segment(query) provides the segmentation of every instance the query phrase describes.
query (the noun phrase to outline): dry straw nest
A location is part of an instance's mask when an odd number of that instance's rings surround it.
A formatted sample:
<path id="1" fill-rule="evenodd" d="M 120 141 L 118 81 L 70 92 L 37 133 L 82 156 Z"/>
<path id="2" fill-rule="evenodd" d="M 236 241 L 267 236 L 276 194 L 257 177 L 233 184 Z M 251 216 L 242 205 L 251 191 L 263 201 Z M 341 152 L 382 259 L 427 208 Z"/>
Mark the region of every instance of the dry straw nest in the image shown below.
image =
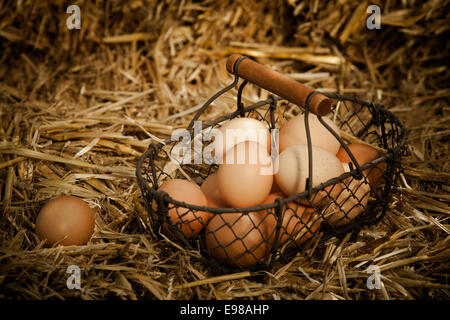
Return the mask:
<path id="1" fill-rule="evenodd" d="M 66 1 L 4 1 L 0 6 L 0 184 L 1 188 L 0 237 L 0 299 L 403 299 L 449 299 L 449 219 L 450 209 L 449 137 L 450 119 L 447 61 L 449 49 L 449 1 L 371 1 L 381 7 L 381 29 L 370 30 L 365 27 L 367 2 L 345 1 L 113 1 L 74 1 L 81 9 L 81 30 L 67 30 Z M 199 261 L 199 250 L 187 250 L 171 240 L 157 237 L 152 231 L 135 176 L 136 161 L 151 142 L 169 137 L 173 130 L 185 127 L 201 103 L 233 78 L 225 70 L 225 59 L 232 52 L 245 54 L 320 91 L 356 95 L 368 101 L 381 102 L 409 128 L 408 153 L 402 164 L 404 171 L 386 216 L 378 224 L 323 241 L 320 234 L 287 263 L 277 263 L 269 270 L 218 273 Z M 59 194 L 69 194 L 84 198 L 96 211 L 96 224 L 94 236 L 86 246 L 45 248 L 34 233 L 35 217 L 44 203 Z M 236 91 L 214 103 L 205 116 L 205 122 L 234 110 Z M 78 265 L 81 269 L 81 290 L 69 290 L 66 285 L 68 265 Z M 381 289 L 368 289 L 366 268 L 377 264 L 381 273 Z M 268 92 L 249 85 L 243 97 L 246 104 L 267 98 Z"/>

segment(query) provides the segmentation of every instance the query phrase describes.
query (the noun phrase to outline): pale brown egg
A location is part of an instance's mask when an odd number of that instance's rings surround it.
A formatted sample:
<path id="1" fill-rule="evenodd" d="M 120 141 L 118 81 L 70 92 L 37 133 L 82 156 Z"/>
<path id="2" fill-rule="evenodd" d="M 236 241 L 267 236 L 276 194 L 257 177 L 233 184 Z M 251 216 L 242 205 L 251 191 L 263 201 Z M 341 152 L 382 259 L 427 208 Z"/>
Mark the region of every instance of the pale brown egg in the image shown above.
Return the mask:
<path id="1" fill-rule="evenodd" d="M 261 144 L 267 151 L 270 155 L 271 145 L 271 137 L 270 132 L 266 124 L 253 118 L 243 117 L 235 118 L 227 122 L 219 128 L 222 138 L 222 139 L 217 138 L 214 142 L 214 154 L 218 164 L 224 163 L 225 159 L 222 156 L 230 149 L 240 143 L 247 141 L 252 141 Z"/>
<path id="2" fill-rule="evenodd" d="M 243 214 L 239 213 L 222 213 L 214 216 L 209 222 L 206 228 L 205 235 L 205 239 L 207 247 L 212 255 L 219 260 L 238 267 L 250 267 L 262 262 L 268 253 L 265 225 L 262 225 L 260 216 L 256 213 Z"/>
<path id="3" fill-rule="evenodd" d="M 61 245 L 84 245 L 89 241 L 94 231 L 95 221 L 94 212 L 84 200 L 73 196 L 60 196 L 51 200 L 44 205 L 38 214 L 35 225 L 36 235 L 42 240 L 46 239 L 46 245 L 51 246 L 57 243 Z"/>
<path id="4" fill-rule="evenodd" d="M 170 203 L 168 209 L 168 216 L 170 220 L 183 234 L 187 238 L 192 238 L 198 235 L 204 228 L 210 218 L 210 214 L 207 212 L 190 209 L 180 206 L 176 206 Z M 184 202 L 188 204 L 200 206 L 207 206 L 208 202 L 206 197 L 199 186 L 187 180 L 181 179 L 172 179 L 164 181 L 158 189 L 158 191 L 164 191 L 173 199 L 177 201 Z M 166 221 L 162 224 L 165 231 L 171 234 L 169 225 Z M 156 212 L 156 201 L 153 201 L 153 208 Z"/>
<path id="5" fill-rule="evenodd" d="M 232 207 L 248 207 L 260 204 L 268 195 L 272 187 L 273 179 L 272 161 L 266 150 L 258 143 L 251 141 L 248 141 L 235 145 L 232 149 L 228 150 L 226 155 L 227 161 L 219 166 L 218 173 L 218 185 L 220 194 L 225 203 Z"/>
<path id="6" fill-rule="evenodd" d="M 218 187 L 218 174 L 216 173 L 212 173 L 214 174 L 209 175 L 201 185 L 201 189 L 206 197 L 208 201 L 208 206 L 213 207 L 219 208 L 220 207 L 226 207 L 228 206 L 223 200 L 220 194 Z"/>
<path id="7" fill-rule="evenodd" d="M 305 118 L 304 114 L 299 114 L 282 125 L 279 132 L 279 144 L 280 152 L 282 152 L 288 148 L 295 145 L 307 145 L 307 138 L 305 126 Z M 338 151 L 340 146 L 339 142 L 333 135 L 319 120 L 316 115 L 309 113 L 308 119 L 309 121 L 309 131 L 311 135 L 311 142 L 312 146 L 320 147 L 330 152 L 335 155 Z M 330 118 L 326 117 L 321 118 L 339 135 L 339 129 Z"/>
<path id="8" fill-rule="evenodd" d="M 364 165 L 365 163 L 373 161 L 382 156 L 382 153 L 376 149 L 368 145 L 356 143 L 352 144 L 348 144 L 347 146 L 353 155 L 360 166 Z M 384 180 L 382 176 L 386 166 L 386 162 L 380 162 L 377 166 L 364 170 L 364 174 L 366 174 L 369 180 L 370 185 L 375 189 Z M 341 146 L 337 154 L 338 159 L 342 162 L 347 164 L 352 161 L 345 149 Z M 354 163 L 353 165 L 354 169 L 355 167 Z"/>
<path id="9" fill-rule="evenodd" d="M 279 157 L 279 170 L 275 175 L 275 179 L 281 190 L 287 195 L 292 195 L 306 191 L 306 180 L 309 176 L 309 166 L 308 149 L 306 145 L 296 145 L 288 148 L 281 153 Z M 344 169 L 339 159 L 333 154 L 326 150 L 319 147 L 312 147 L 312 186 L 314 187 L 335 177 L 337 177 L 344 173 Z M 322 200 L 322 192 L 316 194 L 311 200 L 311 204 L 317 206 Z"/>
<path id="10" fill-rule="evenodd" d="M 298 204 L 295 202 L 290 202 L 287 206 L 283 204 L 282 209 L 283 215 L 278 237 L 279 241 L 279 248 L 289 241 L 291 245 L 295 243 L 300 245 L 312 237 L 320 227 L 321 221 L 313 208 L 308 207 Z M 270 241 L 270 246 L 274 245 L 276 238 L 276 232 L 278 217 L 275 208 L 274 209 L 258 211 L 266 227 L 268 238 Z M 262 205 L 274 203 L 277 198 L 283 199 L 286 196 L 282 193 L 272 193 L 263 201 Z"/>
<path id="11" fill-rule="evenodd" d="M 364 175 L 360 181 L 353 178 L 347 179 L 343 182 L 335 185 L 333 189 L 330 193 L 331 202 L 323 209 L 322 213 L 326 222 L 330 225 L 336 227 L 345 225 L 366 210 L 369 198 L 371 188 L 368 182 L 368 178 Z"/>

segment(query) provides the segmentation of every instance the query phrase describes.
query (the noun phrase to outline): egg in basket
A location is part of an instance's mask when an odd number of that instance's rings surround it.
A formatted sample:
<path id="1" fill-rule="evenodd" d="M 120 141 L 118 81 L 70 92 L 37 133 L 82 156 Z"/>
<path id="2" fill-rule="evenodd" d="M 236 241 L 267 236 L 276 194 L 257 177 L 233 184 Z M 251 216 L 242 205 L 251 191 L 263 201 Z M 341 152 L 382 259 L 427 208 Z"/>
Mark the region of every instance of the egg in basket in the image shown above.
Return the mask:
<path id="1" fill-rule="evenodd" d="M 203 260 L 208 263 L 225 263 L 230 266 L 245 269 L 269 266 L 275 261 L 289 259 L 320 233 L 330 236 L 358 229 L 365 225 L 379 221 L 386 212 L 401 169 L 400 161 L 405 149 L 406 132 L 402 123 L 381 105 L 367 102 L 354 97 L 317 92 L 244 56 L 233 54 L 227 59 L 227 70 L 235 76 L 233 83 L 217 92 L 200 108 L 186 129 L 162 143 L 153 143 L 139 159 L 136 172 L 144 203 L 156 234 L 164 234 L 189 249 L 200 248 Z M 205 124 L 197 121 L 212 102 L 237 85 L 240 78 L 244 79 L 237 91 L 237 110 Z M 273 93 L 267 99 L 246 107 L 242 104 L 242 91 L 249 81 Z M 206 147 L 198 148 L 199 142 L 210 142 Z"/>

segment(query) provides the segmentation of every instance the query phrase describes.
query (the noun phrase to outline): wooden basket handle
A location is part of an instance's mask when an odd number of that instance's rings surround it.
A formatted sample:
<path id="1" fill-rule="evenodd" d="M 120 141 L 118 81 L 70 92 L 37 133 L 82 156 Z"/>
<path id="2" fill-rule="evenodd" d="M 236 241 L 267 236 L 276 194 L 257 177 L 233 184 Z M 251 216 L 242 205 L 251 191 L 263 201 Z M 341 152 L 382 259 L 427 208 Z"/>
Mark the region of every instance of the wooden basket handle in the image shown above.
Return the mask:
<path id="1" fill-rule="evenodd" d="M 265 89 L 297 105 L 304 107 L 308 96 L 316 90 L 303 85 L 295 80 L 271 69 L 250 59 L 244 59 L 239 62 L 237 72 L 240 77 Z M 330 112 L 331 106 L 331 100 L 322 94 L 314 94 L 309 103 L 309 111 L 319 116 L 324 116 Z M 234 74 L 234 64 L 242 56 L 239 54 L 231 54 L 228 59 L 226 65 L 227 71 Z"/>

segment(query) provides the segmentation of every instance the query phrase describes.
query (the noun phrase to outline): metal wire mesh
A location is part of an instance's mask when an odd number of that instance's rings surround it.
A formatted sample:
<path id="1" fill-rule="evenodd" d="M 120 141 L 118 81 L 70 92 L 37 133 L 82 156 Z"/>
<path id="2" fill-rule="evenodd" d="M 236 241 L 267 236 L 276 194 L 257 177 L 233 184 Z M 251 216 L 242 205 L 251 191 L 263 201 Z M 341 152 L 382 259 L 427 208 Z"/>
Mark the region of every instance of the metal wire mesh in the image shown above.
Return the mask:
<path id="1" fill-rule="evenodd" d="M 187 175 L 199 184 L 218 169 L 217 164 L 193 163 L 180 163 L 175 167 L 170 155 L 177 141 L 167 139 L 164 143 L 152 144 L 138 161 L 136 173 L 143 198 L 143 203 L 149 214 L 155 234 L 162 232 L 179 241 L 188 249 L 200 248 L 205 262 L 215 264 L 226 263 L 231 266 L 245 269 L 267 266 L 279 259 L 287 259 L 300 250 L 306 241 L 316 236 L 320 231 L 330 236 L 345 233 L 379 221 L 384 216 L 395 188 L 397 178 L 401 170 L 400 160 L 405 151 L 406 131 L 399 119 L 379 104 L 370 103 L 354 97 L 327 93 L 322 93 L 333 101 L 331 116 L 341 130 L 359 139 L 387 150 L 385 155 L 360 166 L 356 161 L 350 162 L 350 171 L 315 186 L 307 181 L 307 191 L 289 196 L 273 197 L 272 202 L 245 208 L 221 208 L 199 206 L 175 200 L 158 188 L 165 179 L 183 178 Z M 274 95 L 245 108 L 241 101 L 242 91 L 247 82 L 243 81 L 238 89 L 237 110 L 203 125 L 202 130 L 218 127 L 221 122 L 238 117 L 251 117 L 266 122 L 271 129 L 278 128 L 281 118 L 289 118 L 303 111 L 308 116 L 308 100 L 303 110 Z M 211 97 L 198 112 L 187 128 L 191 136 L 191 143 L 195 144 L 194 123 L 214 100 L 237 85 L 239 78 L 236 73 L 234 82 Z M 343 139 L 319 117 L 320 121 L 338 140 L 353 161 L 354 156 Z M 308 150 L 310 157 L 310 178 L 312 173 L 311 140 L 308 136 Z M 307 134 L 309 128 L 306 120 Z"/>

